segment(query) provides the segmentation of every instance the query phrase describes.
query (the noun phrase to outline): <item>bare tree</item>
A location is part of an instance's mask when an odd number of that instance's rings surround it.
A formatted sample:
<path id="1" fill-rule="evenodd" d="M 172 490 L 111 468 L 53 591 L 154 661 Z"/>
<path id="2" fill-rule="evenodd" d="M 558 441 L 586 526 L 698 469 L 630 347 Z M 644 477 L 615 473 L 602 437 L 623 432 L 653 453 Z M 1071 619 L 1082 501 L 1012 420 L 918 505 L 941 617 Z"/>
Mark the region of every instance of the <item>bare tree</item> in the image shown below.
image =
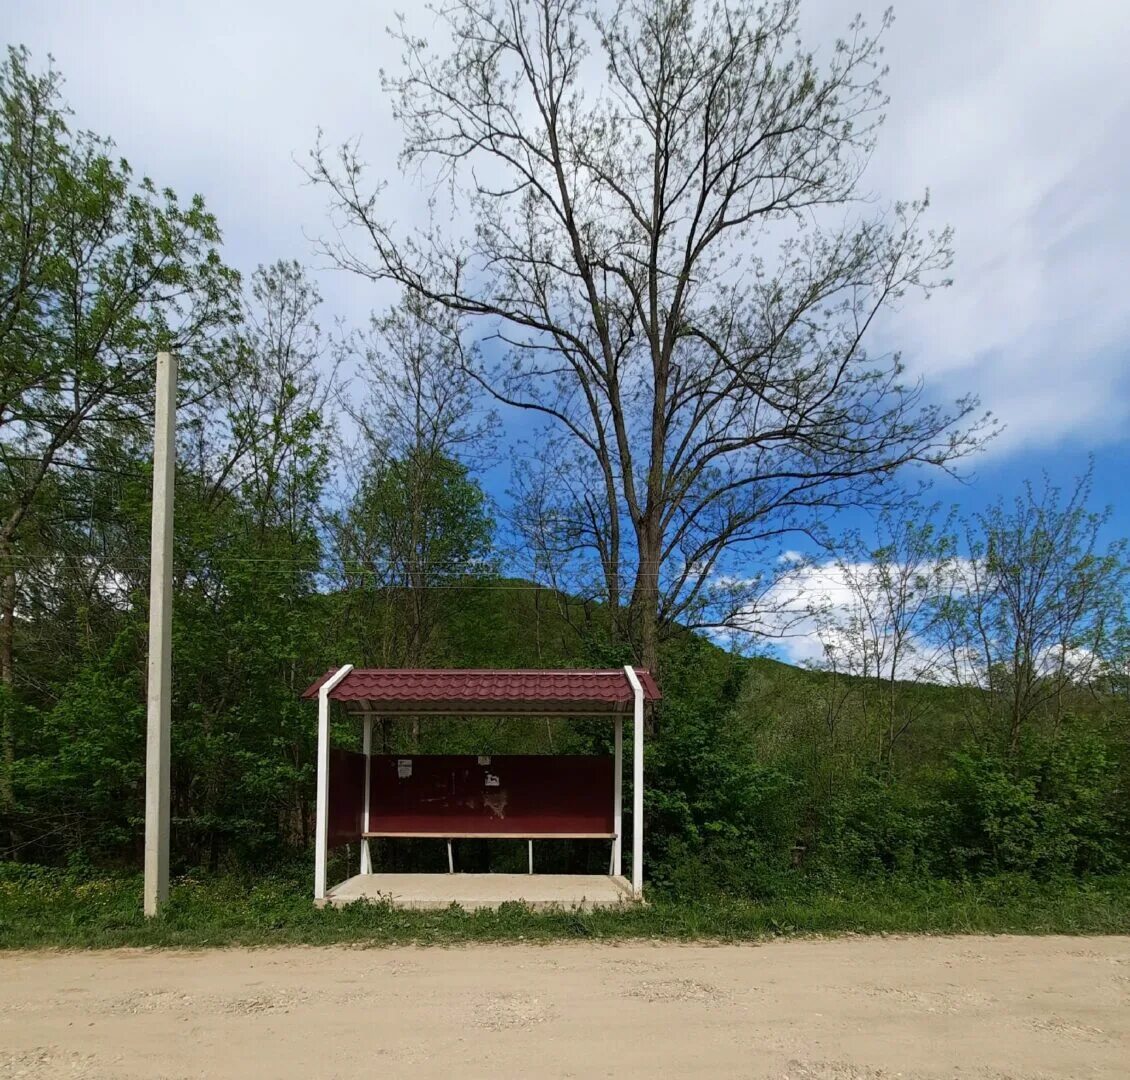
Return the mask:
<path id="1" fill-rule="evenodd" d="M 347 349 L 360 351 L 362 383 L 366 391 L 359 404 L 345 398 L 346 410 L 362 434 L 368 452 L 405 459 L 415 454 L 433 462 L 445 458 L 479 466 L 491 457 L 497 418 L 482 407 L 479 389 L 461 366 L 462 347 L 458 339 L 458 327 L 449 310 L 409 291 L 384 316 L 372 317 L 368 337 L 347 342 Z"/>
<path id="2" fill-rule="evenodd" d="M 919 232 L 925 200 L 877 213 L 866 207 L 860 178 L 881 118 L 880 43 L 857 21 L 822 66 L 796 44 L 797 1 L 700 5 L 687 0 L 621 0 L 607 16 L 579 0 L 457 0 L 434 11 L 452 46 L 443 56 L 401 29 L 403 71 L 385 82 L 406 136 L 402 160 L 445 186 L 468 235 L 448 235 L 438 224 L 408 233 L 383 218 L 356 145 L 313 153 L 312 177 L 327 186 L 341 225 L 362 231 L 364 245 L 350 244 L 347 230 L 326 247 L 340 265 L 374 279 L 389 279 L 481 326 L 484 349 L 464 360 L 471 374 L 501 402 L 545 418 L 571 451 L 557 459 L 584 464 L 589 505 L 562 508 L 561 520 L 586 523 L 612 611 L 626 604 L 627 626 L 641 662 L 655 667 L 661 637 L 674 624 L 721 625 L 750 604 L 736 587 L 758 548 L 831 508 L 871 500 L 886 479 L 909 461 L 944 466 L 976 446 L 984 429 L 966 426 L 976 403 L 966 398 L 949 411 L 924 401 L 921 386 L 904 385 L 897 355 L 871 356 L 863 343 L 878 314 L 908 290 L 941 285 L 950 260 L 950 235 Z"/>
<path id="3" fill-rule="evenodd" d="M 312 512 L 320 497 L 332 426 L 326 422 L 326 406 L 337 390 L 337 364 L 330 359 L 331 346 L 318 321 L 321 294 L 297 260 L 281 260 L 255 270 L 244 305 L 243 328 L 238 339 L 212 367 L 212 392 L 186 411 L 185 429 L 194 467 L 210 503 L 236 492 L 251 508 L 260 531 L 282 526 L 292 538 L 310 531 Z"/>
<path id="4" fill-rule="evenodd" d="M 335 518 L 338 556 L 346 585 L 366 593 L 380 592 L 395 598 L 396 624 L 380 640 L 385 664 L 419 666 L 428 658 L 438 614 L 436 588 L 484 571 L 492 528 L 485 496 L 469 475 L 469 464 L 489 460 L 496 418 L 481 407 L 481 393 L 460 365 L 456 325 L 447 309 L 410 292 L 384 316 L 372 320 L 369 338 L 350 342 L 361 350 L 364 396 L 360 402 L 344 402 L 360 434 L 360 473 L 346 511 Z"/>
<path id="5" fill-rule="evenodd" d="M 1097 683 L 1100 690 L 1122 704 L 1122 708 L 1130 712 L 1130 624 L 1126 622 L 1128 613 L 1125 609 L 1118 613 L 1117 621 L 1109 633 L 1108 646 L 1099 666 Z"/>
<path id="6" fill-rule="evenodd" d="M 956 561 L 954 583 L 944 612 L 952 680 L 971 691 L 967 696 L 971 717 L 992 735 L 1001 735 L 1010 754 L 1019 753 L 1024 735 L 1041 720 L 1057 731 L 1069 689 L 1085 685 L 1099 669 L 1123 613 L 1127 580 L 1126 541 L 1119 541 L 1102 550 L 1099 539 L 1109 514 L 1088 511 L 1091 482 L 1089 471 L 1066 497 L 1046 477 L 1040 490 L 1028 483 L 1010 507 L 1001 501 L 973 519 L 967 529 L 968 558 Z"/>
<path id="7" fill-rule="evenodd" d="M 909 682 L 936 682 L 946 677 L 947 653 L 941 633 L 942 610 L 955 569 L 956 557 L 952 515 L 939 526 L 933 524 L 939 509 L 910 502 L 899 508 L 886 510 L 877 517 L 874 540 L 865 540 L 856 533 L 844 541 L 834 566 L 841 592 L 830 599 L 820 632 L 826 643 L 828 668 L 858 677 L 863 710 L 876 721 L 876 758 L 879 768 L 893 769 L 895 746 L 930 707 L 930 698 L 903 691 Z"/>
<path id="8" fill-rule="evenodd" d="M 513 464 L 508 519 L 514 543 L 510 556 L 522 575 L 545 586 L 558 618 L 588 642 L 618 646 L 626 640 L 625 613 L 619 606 L 603 605 L 609 578 L 615 573 L 609 541 L 614 532 L 599 477 L 587 455 L 577 454 L 566 440 L 554 439 L 551 433 L 539 432 L 540 438 L 529 454 L 518 454 Z M 540 611 L 541 591 L 535 594 L 535 611 Z"/>

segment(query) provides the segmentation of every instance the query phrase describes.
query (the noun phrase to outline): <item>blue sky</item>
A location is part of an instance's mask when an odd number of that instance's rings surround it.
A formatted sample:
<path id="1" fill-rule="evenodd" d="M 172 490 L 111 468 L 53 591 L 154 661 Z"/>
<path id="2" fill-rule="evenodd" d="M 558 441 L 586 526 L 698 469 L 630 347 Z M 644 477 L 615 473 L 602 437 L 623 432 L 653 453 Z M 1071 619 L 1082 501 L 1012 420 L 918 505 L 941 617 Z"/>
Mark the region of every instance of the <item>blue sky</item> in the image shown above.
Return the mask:
<path id="1" fill-rule="evenodd" d="M 1095 502 L 1114 506 L 1111 534 L 1130 535 L 1130 507 L 1122 496 L 1130 464 L 1130 306 L 1126 299 L 1127 254 L 1130 250 L 1130 5 L 1123 0 L 953 0 L 943 3 L 901 3 L 887 41 L 889 107 L 887 124 L 865 180 L 880 201 L 916 197 L 929 187 L 936 225 L 952 224 L 956 234 L 955 285 L 924 302 L 909 299 L 881 325 L 879 346 L 900 349 L 910 372 L 941 400 L 975 391 L 1005 426 L 1003 435 L 970 466 L 967 484 L 938 481 L 937 497 L 975 510 L 1045 470 L 1066 484 L 1095 457 Z M 397 51 L 385 32 L 393 6 L 352 2 L 137 2 L 64 3 L 59 0 L 5 0 L 6 37 L 57 59 L 79 125 L 112 136 L 136 169 L 185 194 L 200 190 L 224 227 L 228 260 L 245 272 L 282 256 L 314 263 L 313 240 L 327 231 L 324 194 L 306 184 L 300 166 L 322 126 L 330 143 L 358 136 L 374 173 L 389 180 L 384 205 L 404 224 L 422 215 L 422 193 L 397 170 L 398 131 L 379 89 L 377 69 L 396 66 Z M 357 324 L 395 298 L 388 291 L 325 267 L 317 269 L 329 324 L 336 316 Z M 806 0 L 802 17 L 803 38 L 819 55 L 860 8 L 876 24 L 885 2 Z M 428 35 L 431 19 L 420 12 L 409 19 L 412 28 Z M 505 483 L 498 469 L 490 481 L 497 492 Z"/>

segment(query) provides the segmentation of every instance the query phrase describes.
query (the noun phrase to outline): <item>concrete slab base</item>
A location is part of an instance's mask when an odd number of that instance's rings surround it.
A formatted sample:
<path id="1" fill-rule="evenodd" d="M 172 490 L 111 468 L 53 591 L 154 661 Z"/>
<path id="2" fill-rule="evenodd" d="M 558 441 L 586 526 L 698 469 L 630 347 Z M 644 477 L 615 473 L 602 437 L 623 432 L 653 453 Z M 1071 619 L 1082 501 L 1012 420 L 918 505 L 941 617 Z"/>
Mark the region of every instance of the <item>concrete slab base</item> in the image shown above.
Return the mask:
<path id="1" fill-rule="evenodd" d="M 455 904 L 468 911 L 496 907 L 508 901 L 522 901 L 533 909 L 588 909 L 619 906 L 636 902 L 626 878 L 606 875 L 374 873 L 354 876 L 329 889 L 326 898 L 320 905 L 342 906 L 359 900 L 386 901 L 398 908 L 413 910 L 440 910 Z"/>

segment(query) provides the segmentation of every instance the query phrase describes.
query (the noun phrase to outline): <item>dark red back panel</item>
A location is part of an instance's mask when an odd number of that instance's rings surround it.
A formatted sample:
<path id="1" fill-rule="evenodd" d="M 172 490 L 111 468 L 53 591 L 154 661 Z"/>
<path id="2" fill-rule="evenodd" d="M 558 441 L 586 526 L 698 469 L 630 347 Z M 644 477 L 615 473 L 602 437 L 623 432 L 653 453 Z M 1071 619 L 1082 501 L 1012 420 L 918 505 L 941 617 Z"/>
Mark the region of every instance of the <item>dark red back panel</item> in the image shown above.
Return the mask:
<path id="1" fill-rule="evenodd" d="M 429 755 L 373 755 L 371 763 L 370 832 L 429 832 L 441 837 L 453 833 L 612 833 L 614 760 L 611 756 L 520 755 L 467 756 Z"/>
<path id="2" fill-rule="evenodd" d="M 363 754 L 331 748 L 329 758 L 328 846 L 332 848 L 359 840 L 363 823 L 364 786 L 365 767 Z"/>

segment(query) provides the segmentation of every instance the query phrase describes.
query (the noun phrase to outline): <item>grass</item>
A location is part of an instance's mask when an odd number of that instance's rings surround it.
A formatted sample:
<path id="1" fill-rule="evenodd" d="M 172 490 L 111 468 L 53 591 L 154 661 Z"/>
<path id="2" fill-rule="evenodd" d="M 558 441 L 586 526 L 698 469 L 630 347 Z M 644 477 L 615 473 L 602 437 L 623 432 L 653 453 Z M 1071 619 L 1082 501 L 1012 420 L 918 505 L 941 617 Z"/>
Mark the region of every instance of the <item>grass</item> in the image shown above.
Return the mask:
<path id="1" fill-rule="evenodd" d="M 1040 883 L 1013 877 L 961 883 L 899 878 L 828 885 L 797 885 L 796 895 L 763 901 L 719 897 L 690 901 L 657 896 L 647 906 L 620 911 L 534 913 L 517 903 L 493 911 L 402 912 L 385 905 L 357 904 L 345 908 L 316 910 L 309 899 L 305 880 L 296 877 L 181 879 L 174 885 L 167 909 L 154 921 L 141 917 L 141 878 L 80 875 L 54 869 L 0 864 L 0 948 L 106 948 L 130 946 L 188 947 L 349 944 L 372 946 L 411 944 L 441 945 L 471 942 L 662 939 L 672 940 L 752 941 L 787 935 L 862 933 L 954 933 L 1093 934 L 1130 932 L 1130 878 L 1108 878 L 1082 882 Z"/>

